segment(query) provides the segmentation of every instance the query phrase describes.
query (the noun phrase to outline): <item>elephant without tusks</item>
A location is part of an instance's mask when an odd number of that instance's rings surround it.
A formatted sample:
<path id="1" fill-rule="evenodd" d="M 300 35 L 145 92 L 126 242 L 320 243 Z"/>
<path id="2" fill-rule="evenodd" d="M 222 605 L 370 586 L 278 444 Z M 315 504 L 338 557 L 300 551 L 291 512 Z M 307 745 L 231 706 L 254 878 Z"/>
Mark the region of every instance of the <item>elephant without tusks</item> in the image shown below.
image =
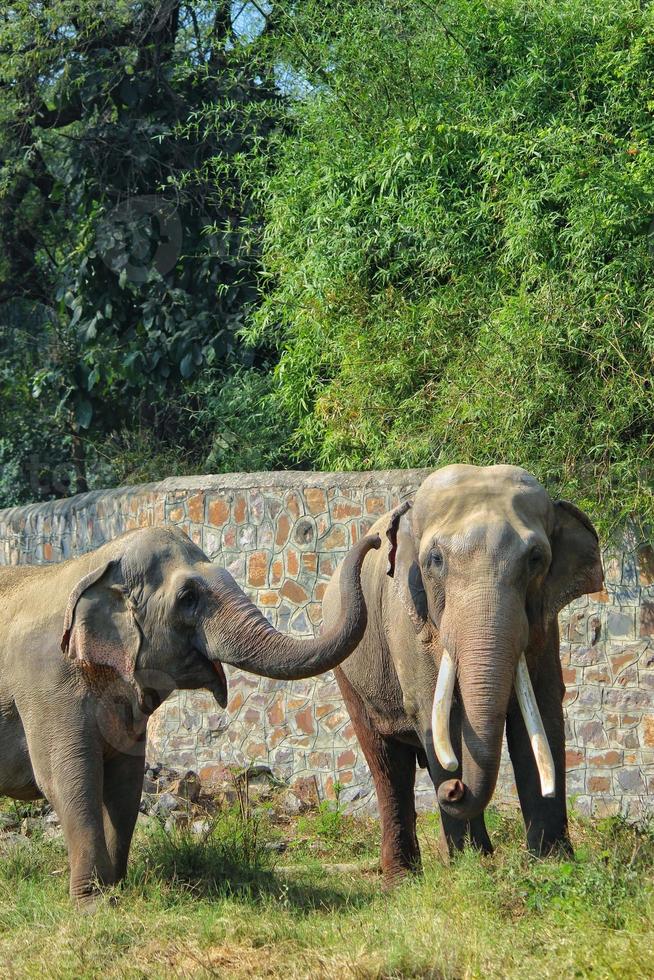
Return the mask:
<path id="1" fill-rule="evenodd" d="M 354 654 L 335 673 L 374 780 L 382 823 L 382 866 L 387 883 L 419 866 L 414 791 L 416 763 L 427 767 L 437 792 L 442 820 L 441 845 L 447 854 L 462 847 L 466 839 L 485 852 L 492 851 L 483 816 L 495 788 L 505 728 L 530 850 L 540 855 L 560 846 L 569 850 L 565 790 L 565 747 L 562 702 L 564 690 L 559 654 L 558 611 L 573 599 L 602 588 L 603 578 L 597 535 L 589 519 L 568 501 L 553 501 L 534 477 L 519 467 L 451 465 L 430 475 L 417 491 L 412 507 L 408 501 L 377 521 L 371 530 L 387 537 L 389 545 L 366 563 L 361 578 L 369 615 L 366 631 Z M 338 614 L 338 571 L 327 588 L 323 616 L 332 629 Z"/>
<path id="2" fill-rule="evenodd" d="M 228 572 L 211 563 L 183 532 L 174 528 L 151 528 L 130 532 L 85 556 L 56 565 L 0 568 L 0 794 L 28 800 L 46 796 L 59 814 L 69 854 L 71 897 L 91 908 L 101 885 L 117 883 L 124 875 L 142 791 L 147 716 L 175 689 L 208 689 L 223 708 L 227 702 L 227 684 L 221 661 L 267 677 L 292 680 L 316 675 L 337 665 L 354 649 L 366 627 L 366 609 L 360 585 L 361 563 L 369 550 L 380 546 L 379 536 L 366 536 L 350 551 L 340 567 L 339 610 L 332 627 L 316 640 L 298 640 L 277 632 L 238 587 Z"/>

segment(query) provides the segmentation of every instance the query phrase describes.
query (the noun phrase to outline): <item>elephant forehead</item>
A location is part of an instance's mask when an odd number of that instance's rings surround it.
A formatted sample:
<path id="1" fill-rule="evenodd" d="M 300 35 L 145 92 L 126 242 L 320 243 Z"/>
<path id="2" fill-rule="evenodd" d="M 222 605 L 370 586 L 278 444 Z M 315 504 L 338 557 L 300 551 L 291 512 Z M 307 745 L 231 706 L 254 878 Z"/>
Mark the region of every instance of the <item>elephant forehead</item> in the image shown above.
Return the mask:
<path id="1" fill-rule="evenodd" d="M 157 527 L 140 529 L 124 537 L 123 564 L 128 574 L 144 577 L 153 585 L 157 585 L 176 568 L 191 567 L 198 562 L 207 560 L 203 552 L 182 532 L 175 528 Z"/>
<path id="2" fill-rule="evenodd" d="M 547 540 L 539 527 L 533 528 L 528 526 L 518 518 L 510 519 L 506 516 L 489 518 L 487 514 L 473 513 L 470 518 L 458 525 L 436 522 L 429 527 L 423 536 L 421 554 L 428 552 L 434 539 L 449 555 L 470 558 L 476 555 L 498 561 L 510 561 L 518 558 L 539 539 L 545 544 Z"/>
<path id="3" fill-rule="evenodd" d="M 447 536 L 463 536 L 482 533 L 483 529 L 492 526 L 498 528 L 508 525 L 522 538 L 528 537 L 531 532 L 539 530 L 549 533 L 552 521 L 552 505 L 548 494 L 537 480 L 525 471 L 515 467 L 457 467 L 447 468 L 432 475 L 421 488 L 416 498 L 413 517 L 415 530 L 422 536 L 428 531 Z"/>
<path id="4" fill-rule="evenodd" d="M 419 494 L 458 489 L 479 487 L 488 490 L 495 488 L 509 492 L 513 488 L 533 489 L 545 493 L 544 488 L 533 475 L 521 467 L 503 464 L 488 466 L 478 466 L 466 464 L 453 464 L 437 470 L 428 476 L 420 487 Z"/>

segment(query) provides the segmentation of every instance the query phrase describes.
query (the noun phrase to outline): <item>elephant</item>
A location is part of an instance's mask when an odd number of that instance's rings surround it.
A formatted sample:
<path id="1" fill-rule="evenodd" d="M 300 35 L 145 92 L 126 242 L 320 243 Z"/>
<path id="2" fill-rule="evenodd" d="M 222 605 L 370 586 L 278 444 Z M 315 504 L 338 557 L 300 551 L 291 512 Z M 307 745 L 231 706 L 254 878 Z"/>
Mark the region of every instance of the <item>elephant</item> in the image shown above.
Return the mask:
<path id="1" fill-rule="evenodd" d="M 71 898 L 90 911 L 101 896 L 102 886 L 116 883 L 124 877 L 142 793 L 147 718 L 176 689 L 207 689 L 223 708 L 227 703 L 227 683 L 222 662 L 262 676 L 288 680 L 311 677 L 334 667 L 352 652 L 365 630 L 367 614 L 359 580 L 364 556 L 382 542 L 374 535 L 361 538 L 340 565 L 340 608 L 335 625 L 316 639 L 298 639 L 278 633 L 237 585 L 228 571 L 215 565 L 182 531 L 174 527 L 153 527 L 131 531 L 84 556 L 51 565 L 0 568 L 0 793 L 25 801 L 46 797 L 58 813 L 68 850 Z"/>
<path id="2" fill-rule="evenodd" d="M 427 769 L 435 788 L 441 817 L 440 847 L 446 860 L 467 843 L 489 854 L 493 850 L 483 817 L 496 785 L 505 728 L 529 850 L 537 855 L 570 851 L 565 790 L 564 686 L 559 653 L 558 611 L 576 597 L 602 589 L 603 574 L 597 534 L 587 515 L 566 500 L 553 501 L 535 477 L 518 466 L 498 465 L 484 467 L 454 464 L 431 473 L 414 496 L 375 522 L 370 532 L 385 536 L 389 545 L 365 563 L 361 584 L 369 613 L 366 630 L 352 656 L 334 672 L 373 778 L 382 825 L 381 866 L 387 885 L 421 867 L 416 831 L 415 784 L 416 765 Z M 338 617 L 338 569 L 324 593 L 324 622 L 333 629 Z"/>

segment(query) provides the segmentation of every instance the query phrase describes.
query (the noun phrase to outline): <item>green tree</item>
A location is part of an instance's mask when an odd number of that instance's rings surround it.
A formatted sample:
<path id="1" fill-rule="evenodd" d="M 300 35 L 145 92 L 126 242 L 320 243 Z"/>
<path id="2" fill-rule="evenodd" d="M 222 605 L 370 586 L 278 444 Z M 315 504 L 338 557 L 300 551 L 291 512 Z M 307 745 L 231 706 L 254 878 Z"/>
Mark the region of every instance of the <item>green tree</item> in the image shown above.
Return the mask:
<path id="1" fill-rule="evenodd" d="M 280 98 L 270 74 L 236 24 L 244 5 L 203 0 L 60 0 L 56 3 L 22 0 L 5 6 L 0 18 L 0 320 L 4 358 L 0 449 L 5 470 L 3 502 L 16 500 L 86 488 L 88 484 L 154 476 L 201 466 L 216 446 L 206 403 L 224 405 L 230 391 L 241 402 L 242 389 L 257 399 L 252 411 L 261 415 L 260 399 L 267 389 L 268 347 L 246 348 L 238 335 L 256 298 L 257 246 L 247 227 L 256 224 L 257 212 L 240 176 L 242 158 L 268 137 L 279 115 Z M 283 443 L 282 425 L 269 414 L 258 457 L 263 464 Z M 232 452 L 220 460 L 239 466 L 239 440 L 232 440 Z"/>
<path id="2" fill-rule="evenodd" d="M 294 96 L 287 108 L 293 128 L 279 139 L 280 164 L 265 182 L 265 300 L 249 329 L 250 341 L 277 344 L 281 357 L 276 371 L 280 409 L 293 419 L 297 450 L 326 468 L 435 466 L 454 461 L 523 463 L 555 489 L 588 506 L 605 525 L 634 512 L 651 519 L 654 398 L 652 390 L 653 208 L 654 7 L 631 0 L 558 0 L 546 5 L 526 0 L 413 0 L 321 3 L 287 4 L 272 40 Z"/>

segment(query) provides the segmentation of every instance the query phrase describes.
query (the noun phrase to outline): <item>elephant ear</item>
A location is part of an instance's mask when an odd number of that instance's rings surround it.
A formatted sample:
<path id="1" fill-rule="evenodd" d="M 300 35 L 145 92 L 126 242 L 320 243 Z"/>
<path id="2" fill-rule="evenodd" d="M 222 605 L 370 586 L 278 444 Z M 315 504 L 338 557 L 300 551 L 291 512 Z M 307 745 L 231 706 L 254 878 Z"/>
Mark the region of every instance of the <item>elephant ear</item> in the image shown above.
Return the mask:
<path id="1" fill-rule="evenodd" d="M 421 633 L 427 622 L 427 601 L 419 566 L 417 552 L 409 512 L 412 502 L 406 501 L 390 514 L 386 535 L 390 543 L 387 574 L 394 579 L 395 586 L 394 590 L 408 615 L 417 633 Z"/>
<path id="2" fill-rule="evenodd" d="M 135 619 L 132 605 L 120 574 L 120 560 L 111 560 L 81 579 L 70 594 L 64 618 L 61 648 L 71 661 L 84 668 L 109 667 L 128 683 L 133 683 L 136 660 L 140 646 L 141 634 Z"/>
<path id="3" fill-rule="evenodd" d="M 603 572 L 597 532 L 588 517 L 578 508 L 564 499 L 554 503 L 555 523 L 551 538 L 552 562 L 544 584 L 544 605 L 549 615 L 556 615 L 565 605 L 582 595 L 599 591 L 603 585 Z"/>

